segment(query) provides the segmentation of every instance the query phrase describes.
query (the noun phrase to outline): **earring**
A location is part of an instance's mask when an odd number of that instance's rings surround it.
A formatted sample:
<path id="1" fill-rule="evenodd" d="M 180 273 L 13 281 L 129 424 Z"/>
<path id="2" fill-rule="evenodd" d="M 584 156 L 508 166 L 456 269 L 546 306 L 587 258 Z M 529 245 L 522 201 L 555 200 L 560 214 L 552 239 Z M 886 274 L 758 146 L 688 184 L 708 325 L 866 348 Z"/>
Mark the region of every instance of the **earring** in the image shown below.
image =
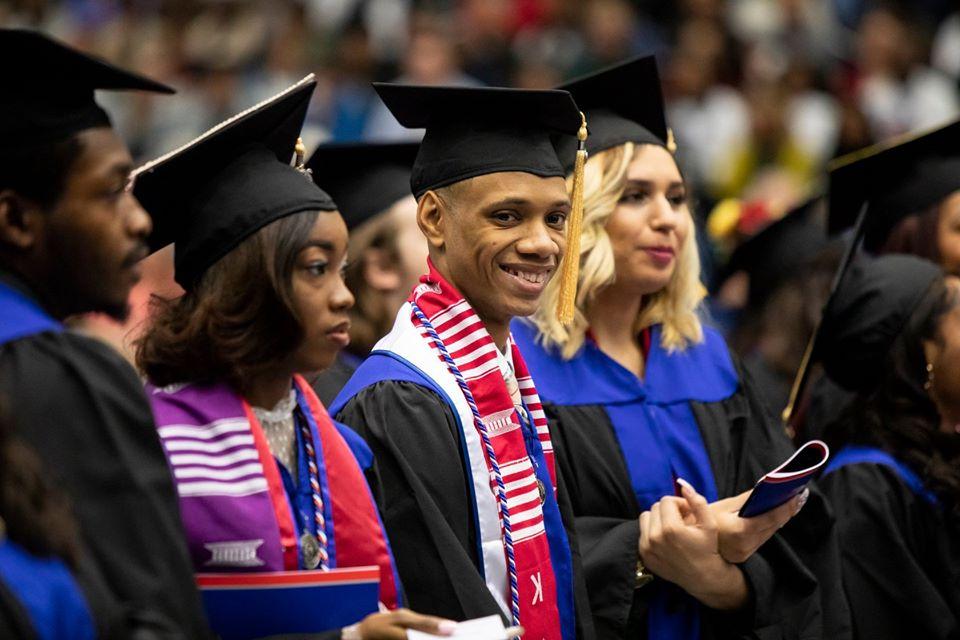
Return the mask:
<path id="1" fill-rule="evenodd" d="M 932 389 L 934 381 L 934 369 L 931 363 L 926 364 L 927 379 L 923 386 L 926 391 L 930 391 Z"/>

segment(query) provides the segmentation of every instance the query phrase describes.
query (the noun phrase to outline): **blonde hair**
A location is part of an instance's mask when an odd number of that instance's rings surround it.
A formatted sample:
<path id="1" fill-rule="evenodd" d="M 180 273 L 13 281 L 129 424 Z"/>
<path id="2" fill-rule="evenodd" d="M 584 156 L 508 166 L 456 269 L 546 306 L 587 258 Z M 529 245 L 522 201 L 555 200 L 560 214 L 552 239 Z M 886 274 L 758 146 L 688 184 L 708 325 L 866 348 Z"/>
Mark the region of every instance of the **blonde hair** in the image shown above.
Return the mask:
<path id="1" fill-rule="evenodd" d="M 540 341 L 547 347 L 557 347 L 565 359 L 571 359 L 584 344 L 588 323 L 586 313 L 599 291 L 614 282 L 616 276 L 613 250 L 606 226 L 622 195 L 627 181 L 628 169 L 638 150 L 638 144 L 629 142 L 592 155 L 587 162 L 584 174 L 584 217 L 580 251 L 580 268 L 574 321 L 565 328 L 555 316 L 559 294 L 559 278 L 552 278 L 545 290 L 539 310 L 532 318 L 540 333 Z M 635 333 L 655 324 L 662 324 L 661 345 L 669 351 L 682 350 L 691 344 L 703 341 L 703 331 L 698 309 L 707 292 L 700 281 L 700 263 L 693 220 L 679 253 L 676 266 L 669 282 L 664 288 L 646 297 L 634 325 Z M 573 186 L 568 178 L 568 190 Z"/>

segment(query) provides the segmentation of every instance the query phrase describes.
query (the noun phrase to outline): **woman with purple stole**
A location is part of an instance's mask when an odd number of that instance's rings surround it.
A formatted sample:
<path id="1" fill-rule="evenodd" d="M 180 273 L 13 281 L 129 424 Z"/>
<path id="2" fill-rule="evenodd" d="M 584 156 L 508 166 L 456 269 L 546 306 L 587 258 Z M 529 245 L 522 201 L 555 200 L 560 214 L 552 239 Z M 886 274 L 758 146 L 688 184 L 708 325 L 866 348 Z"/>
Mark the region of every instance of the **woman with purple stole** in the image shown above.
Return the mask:
<path id="1" fill-rule="evenodd" d="M 379 603 L 391 611 L 344 622 L 343 638 L 401 638 L 408 627 L 441 634 L 449 632 L 453 623 L 399 609 L 400 595 L 391 551 L 360 465 L 370 465 L 371 453 L 352 432 L 333 422 L 302 376 L 328 367 L 349 340 L 348 310 L 354 302 L 342 279 L 348 232 L 333 200 L 315 185 L 302 164 L 302 149 L 298 137 L 316 81 L 311 76 L 275 97 L 219 125 L 190 144 L 136 170 L 135 195 L 155 212 L 153 250 L 175 242 L 175 277 L 186 293 L 175 300 L 156 299 L 154 320 L 137 345 L 137 364 L 148 381 L 146 387 L 169 464 L 175 476 L 188 546 L 197 572 L 271 572 L 379 566 Z M 315 606 L 338 612 L 344 603 L 319 601 Z M 287 163 L 297 148 L 297 167 Z M 321 637 L 340 637 L 340 627 Z M 277 620 L 281 632 L 290 627 Z"/>

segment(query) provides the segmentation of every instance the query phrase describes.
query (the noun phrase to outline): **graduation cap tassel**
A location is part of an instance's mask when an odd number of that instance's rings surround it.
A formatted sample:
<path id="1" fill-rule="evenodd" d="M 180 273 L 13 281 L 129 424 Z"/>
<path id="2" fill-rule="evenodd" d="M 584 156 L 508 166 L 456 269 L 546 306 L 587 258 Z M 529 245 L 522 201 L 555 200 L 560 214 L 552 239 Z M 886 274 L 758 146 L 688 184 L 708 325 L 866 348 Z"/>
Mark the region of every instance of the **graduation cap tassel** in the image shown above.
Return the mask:
<path id="1" fill-rule="evenodd" d="M 581 111 L 581 126 L 577 133 L 578 143 L 573 175 L 573 180 L 571 213 L 569 219 L 566 248 L 561 266 L 561 278 L 557 314 L 559 321 L 565 326 L 569 326 L 573 321 L 576 308 L 576 297 L 579 275 L 580 249 L 583 220 L 584 170 L 587 154 L 585 144 L 588 135 L 586 119 Z"/>

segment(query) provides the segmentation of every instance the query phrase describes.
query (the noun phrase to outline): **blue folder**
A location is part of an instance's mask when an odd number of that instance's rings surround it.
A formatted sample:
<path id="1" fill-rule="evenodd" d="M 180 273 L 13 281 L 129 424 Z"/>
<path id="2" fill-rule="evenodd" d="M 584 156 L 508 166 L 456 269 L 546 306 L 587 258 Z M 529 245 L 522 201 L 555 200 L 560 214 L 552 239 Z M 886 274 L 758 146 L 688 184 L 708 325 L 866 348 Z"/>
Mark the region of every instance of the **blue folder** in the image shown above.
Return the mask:
<path id="1" fill-rule="evenodd" d="M 203 573 L 196 576 L 210 627 L 223 640 L 250 640 L 272 635 L 304 633 L 318 633 L 351 625 L 378 611 L 379 567 L 374 566 L 319 571 L 296 571 L 249 573 Z"/>
<path id="2" fill-rule="evenodd" d="M 828 446 L 820 440 L 812 440 L 800 447 L 791 457 L 778 467 L 761 478 L 757 483 L 738 514 L 746 518 L 761 515 L 783 504 L 801 492 L 816 472 L 826 462 L 830 455 Z"/>

